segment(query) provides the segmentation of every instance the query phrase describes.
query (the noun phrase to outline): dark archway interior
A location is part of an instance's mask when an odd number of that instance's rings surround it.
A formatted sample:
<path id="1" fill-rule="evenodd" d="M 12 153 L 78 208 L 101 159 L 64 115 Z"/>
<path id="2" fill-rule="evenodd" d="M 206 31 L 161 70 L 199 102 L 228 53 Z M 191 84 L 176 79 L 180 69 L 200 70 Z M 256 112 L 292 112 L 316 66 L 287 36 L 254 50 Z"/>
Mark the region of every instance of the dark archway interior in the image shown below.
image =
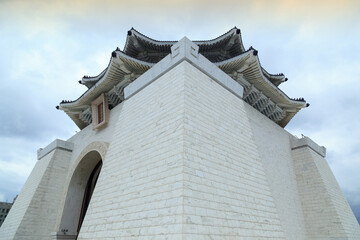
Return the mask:
<path id="1" fill-rule="evenodd" d="M 89 205 L 91 198 L 97 182 L 100 172 L 102 165 L 102 161 L 100 160 L 94 168 L 90 176 L 86 185 L 86 186 L 82 203 L 82 205 L 79 220 L 77 231 L 79 233 Z"/>

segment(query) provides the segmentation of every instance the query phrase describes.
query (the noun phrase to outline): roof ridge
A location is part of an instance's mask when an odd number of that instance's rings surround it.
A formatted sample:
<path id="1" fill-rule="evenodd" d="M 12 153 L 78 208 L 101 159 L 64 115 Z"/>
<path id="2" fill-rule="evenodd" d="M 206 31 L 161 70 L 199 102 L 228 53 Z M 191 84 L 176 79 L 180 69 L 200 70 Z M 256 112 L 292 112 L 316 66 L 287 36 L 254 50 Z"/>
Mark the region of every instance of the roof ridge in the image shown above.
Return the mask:
<path id="1" fill-rule="evenodd" d="M 144 34 L 132 27 L 128 32 L 128 36 L 131 36 L 131 33 L 134 32 L 139 35 L 144 37 L 155 42 L 162 43 L 175 43 L 179 41 L 173 40 L 158 40 L 151 38 Z M 236 33 L 241 35 L 241 30 L 239 29 L 235 26 L 223 34 L 215 38 L 207 40 L 191 40 L 191 41 L 196 43 L 197 42 L 209 42 L 214 41 L 227 35 L 231 32 L 236 30 Z"/>

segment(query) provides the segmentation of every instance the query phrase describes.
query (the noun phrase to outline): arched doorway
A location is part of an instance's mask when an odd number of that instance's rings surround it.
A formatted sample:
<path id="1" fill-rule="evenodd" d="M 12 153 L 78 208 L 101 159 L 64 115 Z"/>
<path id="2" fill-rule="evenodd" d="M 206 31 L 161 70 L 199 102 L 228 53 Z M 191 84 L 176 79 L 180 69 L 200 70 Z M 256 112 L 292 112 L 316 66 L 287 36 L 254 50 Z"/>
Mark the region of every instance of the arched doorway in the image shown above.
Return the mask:
<path id="1" fill-rule="evenodd" d="M 98 151 L 92 150 L 84 155 L 79 161 L 72 174 L 68 187 L 64 201 L 64 206 L 60 222 L 58 226 L 57 239 L 63 239 L 59 236 L 67 235 L 67 239 L 77 239 L 87 212 L 96 187 L 103 163 L 101 155 Z"/>
<path id="2" fill-rule="evenodd" d="M 94 190 L 100 173 L 102 165 L 102 161 L 100 160 L 95 167 L 92 172 L 89 178 L 86 186 L 82 203 L 77 231 L 77 233 L 79 233 L 84 219 Z"/>

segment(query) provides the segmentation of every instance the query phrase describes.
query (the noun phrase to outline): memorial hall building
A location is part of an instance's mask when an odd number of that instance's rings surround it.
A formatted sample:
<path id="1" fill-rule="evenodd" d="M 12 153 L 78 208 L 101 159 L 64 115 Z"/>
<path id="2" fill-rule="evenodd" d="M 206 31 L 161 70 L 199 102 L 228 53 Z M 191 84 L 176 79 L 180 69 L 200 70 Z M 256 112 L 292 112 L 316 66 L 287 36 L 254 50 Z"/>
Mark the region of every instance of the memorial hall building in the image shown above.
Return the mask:
<path id="1" fill-rule="evenodd" d="M 78 82 L 89 88 L 75 100 L 61 102 L 57 108 L 67 114 L 81 130 L 67 140 L 56 140 L 38 151 L 38 160 L 35 166 L 0 229 L 0 239 L 38 240 L 79 239 L 113 240 L 118 239 L 135 240 L 191 240 L 275 239 L 300 240 L 315 239 L 360 240 L 360 228 L 326 160 L 326 149 L 305 136 L 299 138 L 283 129 L 298 112 L 310 105 L 302 98 L 292 98 L 278 87 L 288 79 L 282 74 L 271 74 L 261 66 L 257 49 L 244 47 L 239 29 L 234 28 L 221 36 L 208 41 L 192 41 L 185 37 L 178 41 L 160 41 L 152 39 L 133 29 L 127 32 L 127 39 L 122 51 L 118 48 L 109 54 L 110 60 L 107 67 L 97 76 L 85 76 Z"/>

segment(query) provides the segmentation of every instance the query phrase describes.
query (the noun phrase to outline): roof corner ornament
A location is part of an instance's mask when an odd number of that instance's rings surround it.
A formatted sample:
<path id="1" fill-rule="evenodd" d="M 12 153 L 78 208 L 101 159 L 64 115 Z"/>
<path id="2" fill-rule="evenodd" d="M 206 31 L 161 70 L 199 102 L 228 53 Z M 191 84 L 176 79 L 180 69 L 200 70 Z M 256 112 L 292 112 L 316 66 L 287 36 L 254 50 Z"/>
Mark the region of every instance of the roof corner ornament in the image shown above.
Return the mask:
<path id="1" fill-rule="evenodd" d="M 179 55 L 181 58 L 186 57 L 190 58 L 193 57 L 198 58 L 199 52 L 199 46 L 187 38 L 185 37 L 184 37 L 171 47 L 171 56 L 173 59 L 178 57 Z"/>
<path id="2" fill-rule="evenodd" d="M 278 86 L 282 83 L 286 82 L 288 79 L 289 78 L 284 77 L 276 81 L 274 81 L 274 83 L 277 87 Z M 277 75 L 280 76 L 284 74 L 282 74 Z"/>
<path id="3" fill-rule="evenodd" d="M 171 47 L 171 57 L 174 58 L 178 56 L 180 52 L 180 46 L 175 46 L 175 45 Z"/>
<path id="4" fill-rule="evenodd" d="M 252 51 L 253 55 L 256 56 L 258 55 L 258 51 L 254 48 L 251 46 L 250 47 L 248 50 L 248 51 Z"/>

